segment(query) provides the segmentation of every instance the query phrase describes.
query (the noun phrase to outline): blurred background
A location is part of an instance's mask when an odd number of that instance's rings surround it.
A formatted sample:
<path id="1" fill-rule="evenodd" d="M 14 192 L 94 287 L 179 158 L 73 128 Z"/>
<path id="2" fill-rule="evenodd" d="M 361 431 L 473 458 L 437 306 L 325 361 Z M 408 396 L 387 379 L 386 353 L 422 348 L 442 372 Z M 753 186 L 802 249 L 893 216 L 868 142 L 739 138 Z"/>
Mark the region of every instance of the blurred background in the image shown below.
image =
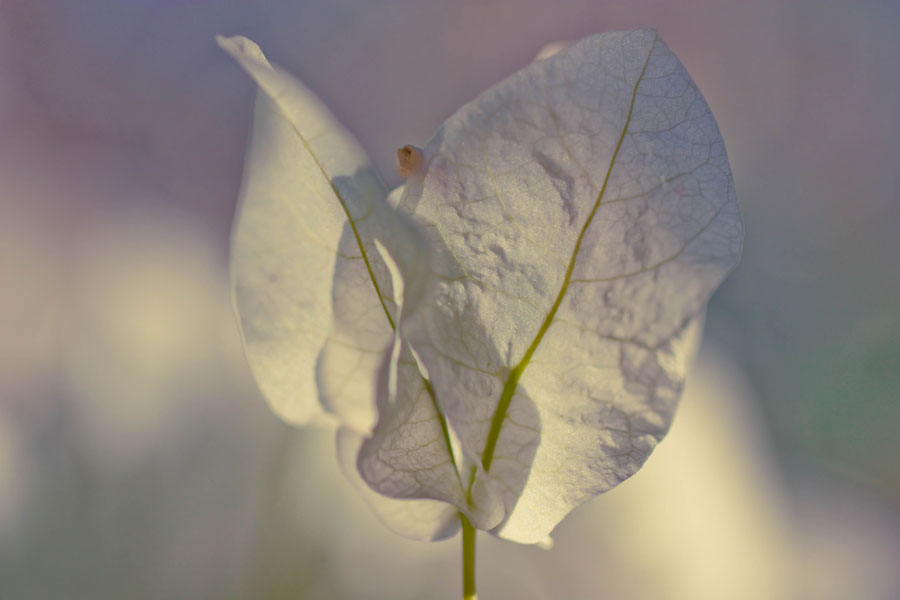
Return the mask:
<path id="1" fill-rule="evenodd" d="M 250 79 L 214 44 L 214 34 L 245 34 L 317 92 L 362 142 L 386 177 L 395 184 L 394 151 L 405 143 L 423 144 L 452 110 L 526 63 L 547 43 L 615 29 L 654 26 L 685 64 L 713 109 L 728 148 L 746 226 L 745 259 L 711 303 L 704 346 L 671 433 L 637 476 L 580 509 L 558 527 L 552 551 L 479 538 L 479 593 L 484 600 L 571 598 L 671 599 L 746 598 L 895 600 L 900 597 L 900 232 L 900 76 L 900 4 L 892 0 L 689 1 L 511 0 L 0 0 L 0 596 L 1 600 L 144 599 L 460 598 L 459 540 L 430 544 L 402 540 L 383 527 L 338 472 L 330 434 L 290 428 L 277 420 L 255 389 L 241 355 L 227 284 L 227 239 L 238 191 L 254 92 Z"/>

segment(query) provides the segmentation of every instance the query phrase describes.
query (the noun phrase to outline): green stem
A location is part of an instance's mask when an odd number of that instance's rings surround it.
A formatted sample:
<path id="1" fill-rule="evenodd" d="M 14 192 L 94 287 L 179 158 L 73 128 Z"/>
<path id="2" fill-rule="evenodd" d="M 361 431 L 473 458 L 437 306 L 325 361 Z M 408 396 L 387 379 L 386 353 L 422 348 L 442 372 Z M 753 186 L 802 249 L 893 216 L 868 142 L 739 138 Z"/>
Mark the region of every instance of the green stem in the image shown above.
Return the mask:
<path id="1" fill-rule="evenodd" d="M 462 559 L 463 567 L 463 600 L 477 600 L 475 581 L 475 539 L 476 531 L 466 516 L 460 513 L 460 517 L 462 526 L 462 537 L 463 555 Z"/>

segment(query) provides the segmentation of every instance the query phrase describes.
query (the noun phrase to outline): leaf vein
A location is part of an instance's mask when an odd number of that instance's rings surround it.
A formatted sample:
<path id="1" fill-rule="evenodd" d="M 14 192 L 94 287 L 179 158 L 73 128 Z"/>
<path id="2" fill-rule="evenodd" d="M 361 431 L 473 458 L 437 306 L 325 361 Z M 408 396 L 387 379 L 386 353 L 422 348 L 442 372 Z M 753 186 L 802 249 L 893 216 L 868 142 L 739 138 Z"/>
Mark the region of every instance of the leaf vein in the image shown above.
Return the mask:
<path id="1" fill-rule="evenodd" d="M 639 87 L 645 73 L 656 44 L 655 37 L 641 71 L 635 83 L 629 108 L 622 131 L 610 161 L 608 169 L 593 209 L 588 215 L 574 246 L 571 258 L 561 287 L 556 299 L 531 344 L 520 361 L 510 372 L 492 418 L 491 425 L 482 456 L 482 466 L 486 472 L 490 470 L 502 425 L 520 379 L 531 358 L 550 326 L 566 294 L 575 265 L 581 244 L 594 216 L 601 205 L 620 149 L 628 131 Z"/>

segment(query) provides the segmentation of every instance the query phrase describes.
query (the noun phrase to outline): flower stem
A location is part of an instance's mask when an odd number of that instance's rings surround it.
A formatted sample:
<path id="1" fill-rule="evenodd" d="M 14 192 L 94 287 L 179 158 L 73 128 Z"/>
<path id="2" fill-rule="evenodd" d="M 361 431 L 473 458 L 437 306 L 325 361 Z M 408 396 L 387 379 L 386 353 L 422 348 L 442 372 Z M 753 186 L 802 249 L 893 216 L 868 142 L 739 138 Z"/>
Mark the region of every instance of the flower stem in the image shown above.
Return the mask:
<path id="1" fill-rule="evenodd" d="M 477 600 L 475 581 L 475 539 L 476 531 L 466 516 L 460 513 L 460 517 L 462 526 L 462 544 L 463 554 L 462 558 L 463 572 L 463 600 Z"/>

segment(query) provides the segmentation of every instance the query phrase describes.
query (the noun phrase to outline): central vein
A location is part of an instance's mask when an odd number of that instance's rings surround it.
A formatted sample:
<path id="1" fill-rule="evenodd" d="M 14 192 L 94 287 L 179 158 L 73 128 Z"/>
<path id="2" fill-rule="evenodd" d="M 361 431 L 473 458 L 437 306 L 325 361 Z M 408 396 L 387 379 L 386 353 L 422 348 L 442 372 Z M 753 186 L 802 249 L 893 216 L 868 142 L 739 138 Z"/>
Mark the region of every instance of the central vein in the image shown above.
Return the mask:
<path id="1" fill-rule="evenodd" d="M 482 465 L 485 471 L 490 470 L 502 426 L 520 378 L 554 319 L 567 291 L 575 266 L 577 257 L 586 233 L 596 213 L 601 206 L 614 165 L 630 124 L 639 85 L 646 71 L 655 41 L 654 40 L 642 69 L 635 83 L 625 123 L 611 158 L 609 166 L 598 196 L 578 236 L 559 292 L 535 337 L 518 364 L 511 370 L 505 383 L 499 400 L 492 417 L 491 423 L 482 457 Z"/>
<path id="2" fill-rule="evenodd" d="M 312 157 L 317 167 L 330 186 L 333 192 L 344 212 L 358 246 L 367 271 L 385 315 L 392 329 L 395 330 L 396 326 L 389 312 L 378 283 L 375 277 L 367 251 L 363 243 L 355 222 L 348 205 L 334 183 L 331 177 L 326 170 L 310 147 L 306 139 L 293 122 L 289 121 L 292 125 L 298 137 L 311 157 Z"/>
<path id="3" fill-rule="evenodd" d="M 321 174 L 328 181 L 333 193 L 344 211 L 365 265 L 368 274 L 386 318 L 392 330 L 396 332 L 396 324 L 389 311 L 369 258 L 368 254 L 349 207 L 331 177 L 309 145 L 305 137 L 294 123 L 288 119 L 301 142 L 314 161 Z M 456 468 L 456 462 L 452 449 L 447 421 L 439 406 L 433 387 L 428 379 L 422 377 L 425 389 L 428 394 L 437 414 L 445 443 L 452 462 Z"/>

